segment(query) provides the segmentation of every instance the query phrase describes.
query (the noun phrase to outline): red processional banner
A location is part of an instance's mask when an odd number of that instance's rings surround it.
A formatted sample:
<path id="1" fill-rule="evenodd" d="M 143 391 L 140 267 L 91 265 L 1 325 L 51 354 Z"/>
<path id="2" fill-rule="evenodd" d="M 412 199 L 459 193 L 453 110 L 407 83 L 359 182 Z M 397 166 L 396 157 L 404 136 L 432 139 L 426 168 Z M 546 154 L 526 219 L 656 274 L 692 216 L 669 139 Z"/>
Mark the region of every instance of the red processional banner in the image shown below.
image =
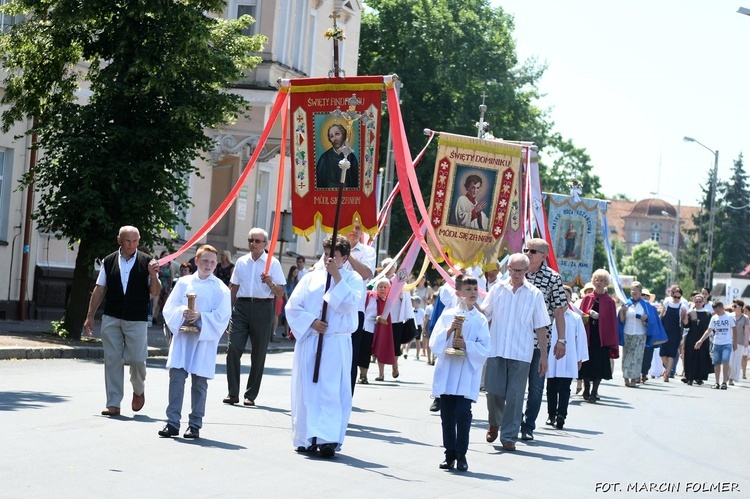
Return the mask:
<path id="1" fill-rule="evenodd" d="M 378 150 L 381 121 L 381 107 L 383 88 L 383 76 L 362 77 L 290 79 L 290 137 L 292 144 L 292 226 L 295 233 L 306 237 L 316 230 L 316 222 L 320 221 L 322 231 L 333 232 L 341 173 L 339 162 L 346 157 L 351 166 L 346 173 L 338 231 L 346 234 L 357 219 L 363 231 L 373 235 L 377 230 L 376 179 L 378 171 Z"/>

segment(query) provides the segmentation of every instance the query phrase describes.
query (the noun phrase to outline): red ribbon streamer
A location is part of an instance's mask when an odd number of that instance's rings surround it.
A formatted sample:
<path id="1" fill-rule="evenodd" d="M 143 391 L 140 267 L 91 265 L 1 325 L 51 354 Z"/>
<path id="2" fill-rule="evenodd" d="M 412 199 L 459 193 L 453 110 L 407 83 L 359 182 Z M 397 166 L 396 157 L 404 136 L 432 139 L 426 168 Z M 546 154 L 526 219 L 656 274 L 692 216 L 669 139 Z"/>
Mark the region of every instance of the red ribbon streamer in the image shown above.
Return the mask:
<path id="1" fill-rule="evenodd" d="M 200 240 L 212 229 L 213 229 L 233 204 L 252 169 L 255 165 L 269 136 L 283 105 L 288 102 L 288 91 L 283 87 L 277 95 L 270 114 L 269 119 L 262 133 L 257 146 L 245 169 L 230 192 L 227 197 L 206 222 L 178 251 L 158 260 L 160 266 L 175 259 Z M 282 142 L 282 152 L 284 146 Z"/>
<path id="2" fill-rule="evenodd" d="M 275 216 L 271 238 L 268 250 L 269 256 L 273 256 L 278 237 L 281 215 L 281 211 L 284 183 L 285 167 L 284 163 L 285 159 L 285 149 L 287 134 L 288 104 L 288 99 L 285 99 L 280 110 L 282 120 L 279 170 L 279 175 L 277 183 L 277 193 L 275 211 Z M 268 273 L 272 262 L 272 258 L 267 258 L 265 266 L 264 273 Z"/>

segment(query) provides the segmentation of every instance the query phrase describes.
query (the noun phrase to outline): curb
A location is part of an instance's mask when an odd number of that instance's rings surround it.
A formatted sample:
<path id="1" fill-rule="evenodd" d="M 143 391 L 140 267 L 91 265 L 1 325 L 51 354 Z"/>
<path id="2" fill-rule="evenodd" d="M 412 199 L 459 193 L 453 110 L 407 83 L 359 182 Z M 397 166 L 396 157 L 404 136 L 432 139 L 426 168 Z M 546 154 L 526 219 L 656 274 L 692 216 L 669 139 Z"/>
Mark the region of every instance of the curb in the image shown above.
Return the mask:
<path id="1" fill-rule="evenodd" d="M 0 347 L 0 360 L 77 359 L 103 359 L 103 350 L 101 346 L 97 347 L 83 347 L 79 346 L 73 347 L 62 345 L 49 347 Z M 148 357 L 167 357 L 169 352 L 169 348 L 157 347 L 148 347 Z M 274 353 L 294 350 L 294 344 L 287 346 L 278 346 L 276 347 L 269 345 L 268 353 Z M 227 345 L 219 345 L 217 351 L 217 355 L 222 355 L 227 353 Z M 246 349 L 244 353 L 250 353 L 251 349 Z"/>

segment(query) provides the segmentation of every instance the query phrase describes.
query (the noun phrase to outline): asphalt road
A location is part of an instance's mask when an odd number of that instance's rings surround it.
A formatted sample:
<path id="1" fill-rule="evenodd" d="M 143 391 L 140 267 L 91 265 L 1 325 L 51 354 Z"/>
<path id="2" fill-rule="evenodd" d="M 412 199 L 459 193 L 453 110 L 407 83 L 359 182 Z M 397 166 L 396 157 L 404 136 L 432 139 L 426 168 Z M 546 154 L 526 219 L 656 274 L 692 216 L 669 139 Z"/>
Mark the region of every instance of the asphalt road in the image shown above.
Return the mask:
<path id="1" fill-rule="evenodd" d="M 127 383 L 122 417 L 110 418 L 98 415 L 104 407 L 103 364 L 98 360 L 63 359 L 0 361 L 0 496 L 5 497 L 240 497 L 413 497 L 526 497 L 750 497 L 748 417 L 750 386 L 746 380 L 726 391 L 653 380 L 638 389 L 624 388 L 618 365 L 615 379 L 601 385 L 602 402 L 592 405 L 574 397 L 564 431 L 544 427 L 545 406 L 539 418 L 535 442 L 519 442 L 517 452 L 504 452 L 498 442 L 486 444 L 487 413 L 484 395 L 475 406 L 468 458 L 469 473 L 448 472 L 437 469 L 442 459 L 440 416 L 428 411 L 432 368 L 421 361 L 401 360 L 401 378 L 357 387 L 354 410 L 342 451 L 332 461 L 295 454 L 291 443 L 289 391 L 292 353 L 284 352 L 269 355 L 257 408 L 222 405 L 226 390 L 224 356 L 217 357 L 217 378 L 209 384 L 208 403 L 200 440 L 160 439 L 156 433 L 164 424 L 168 376 L 164 358 L 149 358 L 145 408 L 135 415 L 129 410 L 130 388 Z M 186 429 L 189 400 L 185 405 L 182 432 Z M 249 355 L 243 357 L 245 382 Z"/>

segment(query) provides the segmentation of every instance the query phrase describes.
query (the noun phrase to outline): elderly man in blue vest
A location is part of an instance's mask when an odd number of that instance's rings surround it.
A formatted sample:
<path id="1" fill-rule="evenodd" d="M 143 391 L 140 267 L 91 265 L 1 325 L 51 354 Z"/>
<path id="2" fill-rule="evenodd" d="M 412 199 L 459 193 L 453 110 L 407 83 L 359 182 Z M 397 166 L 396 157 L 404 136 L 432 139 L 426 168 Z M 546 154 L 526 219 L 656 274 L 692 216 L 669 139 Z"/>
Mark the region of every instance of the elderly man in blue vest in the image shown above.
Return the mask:
<path id="1" fill-rule="evenodd" d="M 145 386 L 147 351 L 147 322 L 151 297 L 158 296 L 161 290 L 161 284 L 158 276 L 159 264 L 148 254 L 138 251 L 140 236 L 138 229 L 132 226 L 122 226 L 119 231 L 117 241 L 121 248 L 104 258 L 95 288 L 92 294 L 84 327 L 87 334 L 91 335 L 96 312 L 102 301 L 106 297 L 101 333 L 105 367 L 105 384 L 107 396 L 106 409 L 102 411 L 102 415 L 118 417 L 124 390 L 124 364 L 129 364 L 133 395 L 131 407 L 134 412 L 140 411 L 145 402 Z"/>

